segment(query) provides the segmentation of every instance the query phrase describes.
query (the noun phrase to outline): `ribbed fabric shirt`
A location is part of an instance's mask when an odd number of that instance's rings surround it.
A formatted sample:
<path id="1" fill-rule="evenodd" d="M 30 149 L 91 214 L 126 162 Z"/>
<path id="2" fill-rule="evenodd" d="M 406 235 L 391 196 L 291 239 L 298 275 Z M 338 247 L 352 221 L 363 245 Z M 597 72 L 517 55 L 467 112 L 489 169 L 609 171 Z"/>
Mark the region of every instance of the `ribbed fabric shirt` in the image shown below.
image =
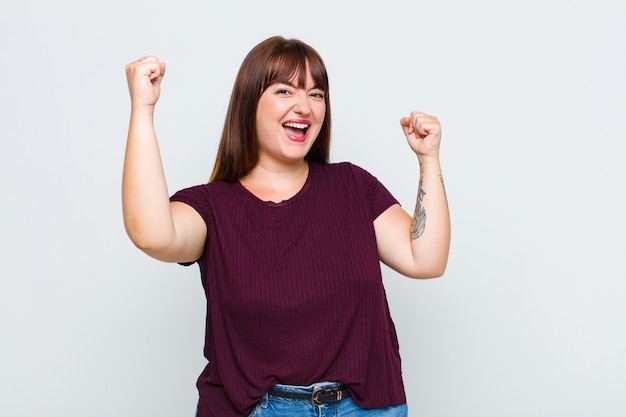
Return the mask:
<path id="1" fill-rule="evenodd" d="M 218 181 L 181 190 L 171 200 L 183 202 L 194 208 L 207 223 L 207 238 L 204 253 L 197 261 L 207 299 L 206 333 L 204 353 L 208 363 L 197 382 L 200 397 L 198 417 L 247 416 L 274 384 L 307 385 L 324 381 L 340 382 L 347 387 L 355 403 L 366 408 L 395 406 L 406 403 L 397 338 L 384 291 L 373 222 L 383 212 L 397 201 L 373 175 L 350 163 L 324 164 L 310 163 L 309 174 L 304 186 L 295 196 L 281 203 L 263 202 L 238 183 Z"/>

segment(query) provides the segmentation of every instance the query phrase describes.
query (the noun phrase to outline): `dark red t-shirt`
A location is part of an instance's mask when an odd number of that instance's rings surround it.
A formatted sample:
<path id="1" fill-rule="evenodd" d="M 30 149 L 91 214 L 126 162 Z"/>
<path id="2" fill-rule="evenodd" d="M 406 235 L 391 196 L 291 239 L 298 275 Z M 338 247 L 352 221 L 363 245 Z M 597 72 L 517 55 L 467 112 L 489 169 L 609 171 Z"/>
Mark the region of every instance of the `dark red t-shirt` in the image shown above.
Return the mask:
<path id="1" fill-rule="evenodd" d="M 208 231 L 205 252 L 198 261 L 208 304 L 204 353 L 209 362 L 198 380 L 200 400 L 198 417 L 219 416 L 246 416 L 274 384 L 307 385 L 323 381 L 341 382 L 350 390 L 353 400 L 362 407 L 374 408 L 398 405 L 406 402 L 402 378 L 398 343 L 385 294 L 372 221 L 397 201 L 377 179 L 363 169 L 348 163 L 322 165 L 310 162 L 309 176 L 304 186 L 295 196 L 281 203 L 263 202 L 238 183 L 216 182 L 179 191 L 171 199 L 191 205 L 207 223 Z"/>

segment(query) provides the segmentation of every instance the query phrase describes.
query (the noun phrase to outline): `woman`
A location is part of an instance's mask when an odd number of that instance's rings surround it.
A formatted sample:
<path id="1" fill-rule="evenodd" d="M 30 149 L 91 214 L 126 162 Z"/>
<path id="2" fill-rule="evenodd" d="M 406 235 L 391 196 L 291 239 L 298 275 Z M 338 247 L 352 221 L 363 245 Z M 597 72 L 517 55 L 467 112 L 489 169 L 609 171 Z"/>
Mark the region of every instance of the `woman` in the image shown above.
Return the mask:
<path id="1" fill-rule="evenodd" d="M 331 125 L 328 78 L 323 61 L 311 47 L 299 41 L 273 37 L 258 44 L 243 61 L 234 86 L 214 169 L 209 183 L 181 190 L 169 199 L 153 123 L 153 114 L 166 66 L 155 57 L 142 58 L 126 66 L 132 106 L 123 180 L 123 207 L 126 230 L 134 243 L 150 256 L 165 261 L 199 265 L 208 303 L 204 354 L 209 362 L 198 380 L 199 395 L 198 416 L 303 415 L 330 412 L 340 415 L 399 416 L 407 414 L 397 338 L 382 284 L 380 261 L 407 277 L 426 278 L 442 276 L 446 266 L 450 237 L 449 216 L 439 161 L 440 125 L 436 117 L 415 111 L 400 120 L 401 127 L 420 164 L 418 198 L 412 218 L 371 174 L 350 163 L 328 163 Z"/>

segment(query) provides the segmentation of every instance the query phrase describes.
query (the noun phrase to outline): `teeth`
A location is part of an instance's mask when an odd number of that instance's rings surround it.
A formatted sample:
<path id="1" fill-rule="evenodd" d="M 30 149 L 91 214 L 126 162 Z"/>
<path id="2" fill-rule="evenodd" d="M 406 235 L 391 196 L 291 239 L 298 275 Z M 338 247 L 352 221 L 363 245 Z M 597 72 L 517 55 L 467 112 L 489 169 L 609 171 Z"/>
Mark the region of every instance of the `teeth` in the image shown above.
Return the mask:
<path id="1" fill-rule="evenodd" d="M 304 129 L 308 128 L 308 124 L 300 123 L 289 122 L 284 124 L 285 127 L 289 127 L 299 129 Z"/>

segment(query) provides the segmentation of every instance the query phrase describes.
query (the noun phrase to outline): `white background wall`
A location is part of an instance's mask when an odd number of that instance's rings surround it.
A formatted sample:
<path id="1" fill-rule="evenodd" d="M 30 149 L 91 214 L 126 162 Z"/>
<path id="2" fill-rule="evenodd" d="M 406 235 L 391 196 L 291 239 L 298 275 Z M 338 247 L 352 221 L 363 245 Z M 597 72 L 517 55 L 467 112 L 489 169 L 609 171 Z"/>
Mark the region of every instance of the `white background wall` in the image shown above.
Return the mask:
<path id="1" fill-rule="evenodd" d="M 232 1 L 209 4 L 187 1 L 84 2 L 29 0 L 0 5 L 0 180 L 2 195 L 0 223 L 0 416 L 129 417 L 193 416 L 196 401 L 195 380 L 202 367 L 204 300 L 197 270 L 156 262 L 137 250 L 126 237 L 121 219 L 120 186 L 129 104 L 123 65 L 146 54 L 157 54 L 169 64 L 156 119 L 170 191 L 208 180 L 232 84 L 241 59 L 257 43 L 275 33 L 303 39 L 322 53 L 330 72 L 334 123 L 333 161 L 351 160 L 376 174 L 411 212 L 419 171 L 397 122 L 413 108 L 438 115 L 443 124 L 442 158 L 453 222 L 453 243 L 446 278 L 414 282 L 385 269 L 385 282 L 400 338 L 411 416 L 626 416 L 625 293 L 623 193 L 625 189 L 626 33 L 624 8 L 618 0 L 435 1 L 287 2 Z"/>

